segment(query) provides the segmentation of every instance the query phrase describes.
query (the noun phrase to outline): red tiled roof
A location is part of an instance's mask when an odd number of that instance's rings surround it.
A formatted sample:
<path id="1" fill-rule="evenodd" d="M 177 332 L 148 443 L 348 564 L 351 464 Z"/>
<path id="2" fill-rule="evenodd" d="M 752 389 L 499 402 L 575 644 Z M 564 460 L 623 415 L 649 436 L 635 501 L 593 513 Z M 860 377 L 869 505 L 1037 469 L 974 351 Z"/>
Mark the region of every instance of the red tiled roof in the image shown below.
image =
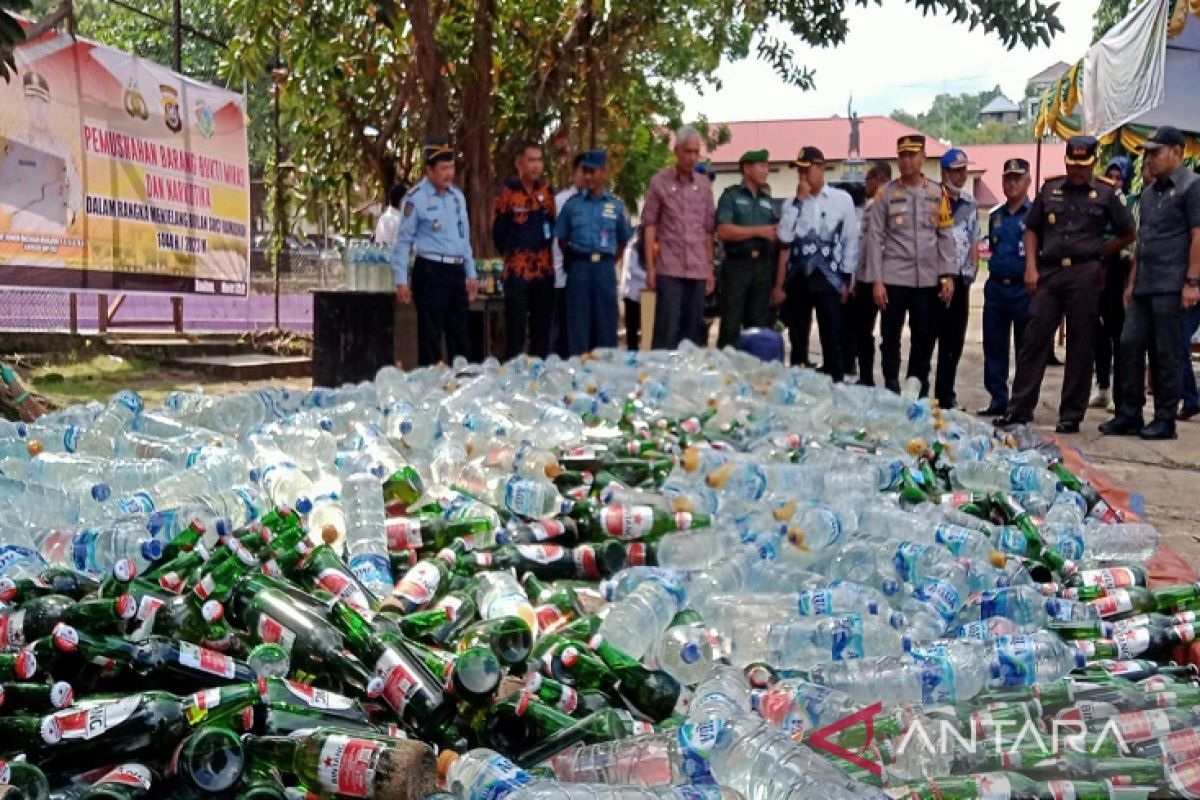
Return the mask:
<path id="1" fill-rule="evenodd" d="M 836 116 L 825 118 L 714 123 L 728 127 L 731 136 L 730 141 L 717 147 L 711 155 L 712 162 L 716 165 L 736 163 L 744 151 L 767 148 L 773 162 L 791 161 L 802 146 L 817 146 L 830 161 L 844 160 L 848 155 L 850 126 L 847 118 Z M 895 158 L 897 138 L 919 132 L 886 116 L 862 116 L 860 120 L 860 142 L 861 156 L 865 159 Z M 931 137 L 927 142 L 927 154 L 932 157 L 940 157 L 947 148 Z"/>
<path id="2" fill-rule="evenodd" d="M 971 163 L 971 171 L 979 170 L 983 173 L 978 176 L 975 197 L 981 208 L 987 210 L 1003 201 L 1002 175 L 1004 162 L 1011 158 L 1025 158 L 1030 164 L 1032 178 L 1036 169 L 1037 143 L 1016 144 L 968 145 L 963 147 Z M 1053 145 L 1043 145 L 1042 178 L 1062 172 L 1061 148 Z M 1029 195 L 1031 199 L 1037 188 L 1032 180 Z"/>

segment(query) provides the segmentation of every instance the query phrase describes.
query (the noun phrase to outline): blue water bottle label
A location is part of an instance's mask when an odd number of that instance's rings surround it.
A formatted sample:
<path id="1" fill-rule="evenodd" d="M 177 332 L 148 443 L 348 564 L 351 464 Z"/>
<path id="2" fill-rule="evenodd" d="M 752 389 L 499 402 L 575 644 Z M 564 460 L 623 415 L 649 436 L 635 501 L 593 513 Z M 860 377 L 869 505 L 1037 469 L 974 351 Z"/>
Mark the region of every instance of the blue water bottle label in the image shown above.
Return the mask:
<path id="1" fill-rule="evenodd" d="M 39 554 L 27 548 L 16 545 L 0 545 L 0 576 L 16 568 L 19 564 L 27 563 L 31 566 L 39 569 L 44 566 L 44 561 Z"/>
<path id="2" fill-rule="evenodd" d="M 1030 636 L 998 636 L 995 640 L 996 660 L 992 667 L 993 677 L 1005 687 L 1033 686 L 1036 678 L 1036 671 L 1034 646 Z"/>
<path id="3" fill-rule="evenodd" d="M 956 556 L 962 555 L 962 551 L 972 532 L 969 528 L 952 524 L 944 523 L 937 526 L 935 530 L 935 540 Z"/>
<path id="4" fill-rule="evenodd" d="M 933 607 L 942 619 L 948 623 L 954 619 L 962 605 L 962 599 L 958 591 L 953 584 L 940 578 L 929 578 L 914 592 L 913 598 Z"/>
<path id="5" fill-rule="evenodd" d="M 692 784 L 716 784 L 711 769 L 710 759 L 724 725 L 721 719 L 713 719 L 698 723 L 689 722 L 679 729 L 678 737 L 679 747 L 682 758 L 682 771 Z"/>
<path id="6" fill-rule="evenodd" d="M 486 768 L 483 772 L 483 777 L 489 780 L 481 787 L 470 792 L 470 796 L 479 800 L 501 800 L 520 788 L 533 782 L 533 777 L 528 773 L 503 756 L 495 755 L 490 758 Z"/>
<path id="7" fill-rule="evenodd" d="M 916 564 L 921 555 L 930 547 L 926 544 L 908 541 L 902 541 L 897 548 L 893 556 L 893 566 L 898 576 L 905 582 L 911 582 L 915 571 Z"/>
<path id="8" fill-rule="evenodd" d="M 834 621 L 831 633 L 831 658 L 836 661 L 841 660 L 861 659 L 864 655 L 862 618 L 860 614 L 853 614 Z"/>
<path id="9" fill-rule="evenodd" d="M 956 703 L 953 667 L 946 655 L 944 647 L 936 646 L 918 651 L 914 651 L 913 655 L 920 668 L 922 699 L 923 704 Z"/>

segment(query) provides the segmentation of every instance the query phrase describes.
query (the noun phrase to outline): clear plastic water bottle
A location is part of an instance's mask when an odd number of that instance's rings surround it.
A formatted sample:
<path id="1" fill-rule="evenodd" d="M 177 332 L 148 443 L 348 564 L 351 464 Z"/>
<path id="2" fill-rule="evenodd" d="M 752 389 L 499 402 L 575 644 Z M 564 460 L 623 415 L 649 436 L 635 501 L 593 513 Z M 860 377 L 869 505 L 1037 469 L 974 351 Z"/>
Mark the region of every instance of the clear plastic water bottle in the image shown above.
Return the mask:
<path id="1" fill-rule="evenodd" d="M 684 610 L 672 623 L 657 640 L 648 654 L 647 665 L 664 671 L 684 686 L 695 686 L 709 675 L 715 662 L 715 638 L 712 632 L 695 612 Z"/>
<path id="2" fill-rule="evenodd" d="M 547 519 L 566 512 L 571 509 L 553 483 L 543 478 L 529 478 L 513 474 L 495 476 L 487 480 L 486 497 L 494 506 L 502 507 L 514 514 L 529 519 Z"/>
<path id="3" fill-rule="evenodd" d="M 607 615 L 597 631 L 607 642 L 635 659 L 641 659 L 648 653 L 686 603 L 686 596 L 678 582 L 661 581 L 653 579 L 644 582 L 625 598 L 609 605 Z"/>
<path id="4" fill-rule="evenodd" d="M 731 656 L 735 663 L 743 665 L 759 662 L 786 669 L 803 668 L 814 661 L 852 659 L 901 653 L 902 649 L 902 636 L 886 622 L 877 617 L 855 613 L 841 616 L 800 618 L 784 622 L 765 622 L 749 621 L 733 626 L 725 631 L 730 640 Z"/>
<path id="5" fill-rule="evenodd" d="M 1151 525 L 1140 523 L 1098 524 L 1085 525 L 1075 524 L 1048 524 L 1041 529 L 1047 546 L 1071 561 L 1091 560 L 1096 561 L 1114 561 L 1130 563 L 1143 563 L 1157 552 L 1160 541 L 1159 532 Z"/>
<path id="6" fill-rule="evenodd" d="M 479 577 L 478 603 L 481 619 L 495 619 L 503 617 L 517 617 L 525 621 L 536 639 L 539 632 L 539 624 L 531 604 L 526 594 L 514 576 L 507 572 L 483 572 Z"/>
<path id="7" fill-rule="evenodd" d="M 78 442 L 78 452 L 101 456 L 111 456 L 115 453 L 117 441 L 123 432 L 131 428 L 135 419 L 143 411 L 143 403 L 137 395 L 130 391 L 121 391 L 114 395 L 104 409 L 87 427 Z"/>
<path id="8" fill-rule="evenodd" d="M 391 571 L 385 527 L 386 514 L 380 481 L 372 475 L 362 473 L 348 477 L 342 483 L 343 510 L 346 520 L 346 550 L 349 566 L 364 585 L 379 597 L 386 597 L 391 591 L 395 582 Z"/>
<path id="9" fill-rule="evenodd" d="M 1072 646 L 1050 631 L 1039 631 L 1029 634 L 996 637 L 989 643 L 993 649 L 993 661 L 989 680 L 993 686 L 1031 686 L 1059 681 L 1075 669 L 1083 669 L 1086 665 L 1086 657 L 1082 650 Z"/>
<path id="10" fill-rule="evenodd" d="M 119 560 L 128 559 L 134 562 L 139 574 L 143 573 L 163 555 L 163 543 L 149 535 L 146 517 L 130 517 L 102 527 L 93 527 L 76 530 L 51 530 L 40 533 L 36 539 L 40 554 L 49 563 L 68 567 L 96 576 L 107 576 Z"/>
<path id="11" fill-rule="evenodd" d="M 886 706 L 908 703 L 930 704 L 964 702 L 978 694 L 986 685 L 991 673 L 991 660 L 985 648 L 976 642 L 957 641 L 915 649 L 910 654 L 818 663 L 809 670 L 810 681 L 842 692 L 864 706 L 879 700 Z"/>
<path id="12" fill-rule="evenodd" d="M 1010 466 L 989 462 L 968 462 L 955 465 L 951 472 L 952 479 L 964 488 L 988 492 L 996 491 L 1007 492 L 1034 492 L 1052 499 L 1061 487 L 1061 483 L 1050 473 L 1044 469 L 1029 465 Z"/>

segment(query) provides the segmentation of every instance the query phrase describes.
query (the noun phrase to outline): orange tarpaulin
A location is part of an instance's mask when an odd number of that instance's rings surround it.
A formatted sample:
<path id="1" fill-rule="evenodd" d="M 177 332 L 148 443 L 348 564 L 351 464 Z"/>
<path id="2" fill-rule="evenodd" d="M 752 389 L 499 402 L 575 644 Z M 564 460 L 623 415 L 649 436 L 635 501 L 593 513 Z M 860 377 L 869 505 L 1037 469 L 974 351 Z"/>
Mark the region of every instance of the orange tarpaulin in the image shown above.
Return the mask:
<path id="1" fill-rule="evenodd" d="M 1118 487 L 1106 473 L 1088 464 L 1080 451 L 1060 440 L 1052 438 L 1062 451 L 1064 465 L 1075 475 L 1086 479 L 1110 506 L 1121 511 L 1130 520 L 1144 520 L 1144 502 L 1140 494 Z M 1196 582 L 1200 579 L 1195 568 L 1164 543 L 1146 565 L 1150 587 L 1154 588 Z M 1193 642 L 1188 648 L 1179 647 L 1173 658 L 1180 663 L 1189 662 L 1200 666 L 1200 642 Z"/>

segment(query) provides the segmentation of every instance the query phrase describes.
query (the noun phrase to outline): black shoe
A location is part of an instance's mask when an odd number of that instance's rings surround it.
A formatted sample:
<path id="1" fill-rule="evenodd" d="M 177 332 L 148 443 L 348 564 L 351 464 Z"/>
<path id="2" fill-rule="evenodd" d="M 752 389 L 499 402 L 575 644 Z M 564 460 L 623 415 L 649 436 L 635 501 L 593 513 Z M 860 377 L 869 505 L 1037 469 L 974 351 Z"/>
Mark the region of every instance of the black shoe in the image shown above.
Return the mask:
<path id="1" fill-rule="evenodd" d="M 898 382 L 885 382 L 885 388 L 890 391 L 896 394 L 900 394 L 900 386 Z"/>
<path id="2" fill-rule="evenodd" d="M 1200 407 L 1185 407 L 1177 414 L 1177 420 L 1182 421 L 1187 421 L 1200 414 Z"/>
<path id="3" fill-rule="evenodd" d="M 1139 433 L 1145 425 L 1141 419 L 1130 419 L 1117 416 L 1098 426 L 1099 432 L 1104 435 L 1135 435 Z"/>
<path id="4" fill-rule="evenodd" d="M 990 416 L 994 417 L 1004 415 L 1006 412 L 1006 405 L 993 403 L 986 407 L 976 411 L 976 415 L 985 417 Z"/>
<path id="5" fill-rule="evenodd" d="M 1056 425 L 1055 432 L 1061 434 L 1075 434 L 1079 432 L 1080 428 L 1080 423 L 1077 421 L 1060 420 Z"/>
<path id="6" fill-rule="evenodd" d="M 1156 420 L 1138 431 L 1138 436 L 1144 440 L 1164 440 L 1177 438 L 1177 435 L 1174 424 L 1165 420 Z"/>
<path id="7" fill-rule="evenodd" d="M 1019 425 L 1026 424 L 1029 420 L 1024 420 L 1011 413 L 1007 412 L 992 421 L 993 425 L 998 428 L 1009 428 Z"/>

